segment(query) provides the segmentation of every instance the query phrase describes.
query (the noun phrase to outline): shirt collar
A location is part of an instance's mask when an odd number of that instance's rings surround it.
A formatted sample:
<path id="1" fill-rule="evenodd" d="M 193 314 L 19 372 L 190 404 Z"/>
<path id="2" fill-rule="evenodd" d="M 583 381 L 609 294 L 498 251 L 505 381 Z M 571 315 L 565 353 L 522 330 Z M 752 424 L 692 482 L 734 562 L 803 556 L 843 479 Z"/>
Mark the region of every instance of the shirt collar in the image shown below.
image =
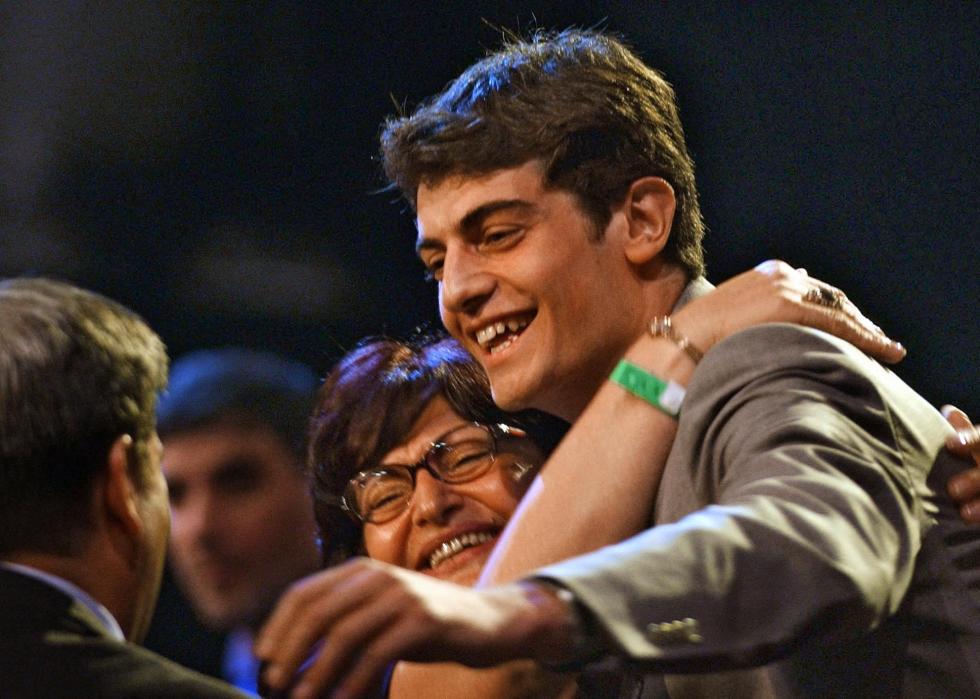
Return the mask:
<path id="1" fill-rule="evenodd" d="M 101 604 L 79 587 L 64 579 L 47 572 L 28 566 L 16 563 L 0 561 L 0 568 L 32 578 L 57 589 L 82 604 L 92 612 L 114 639 L 125 642 L 125 637 L 117 621 L 111 613 Z"/>
<path id="2" fill-rule="evenodd" d="M 705 277 L 698 277 L 691 280 L 685 287 L 682 293 L 673 307 L 672 312 L 677 312 L 684 306 L 691 301 L 708 293 L 715 288 Z"/>

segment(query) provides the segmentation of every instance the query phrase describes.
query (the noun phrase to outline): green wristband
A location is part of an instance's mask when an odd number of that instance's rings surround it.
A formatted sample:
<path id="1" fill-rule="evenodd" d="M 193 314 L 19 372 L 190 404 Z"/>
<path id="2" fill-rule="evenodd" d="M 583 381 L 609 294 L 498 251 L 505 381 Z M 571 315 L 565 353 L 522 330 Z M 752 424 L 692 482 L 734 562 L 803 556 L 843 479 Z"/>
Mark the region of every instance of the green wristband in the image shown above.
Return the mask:
<path id="1" fill-rule="evenodd" d="M 678 414 L 686 392 L 683 386 L 673 381 L 665 381 L 654 375 L 623 359 L 616 366 L 609 378 L 613 382 L 670 416 L 674 417 Z"/>

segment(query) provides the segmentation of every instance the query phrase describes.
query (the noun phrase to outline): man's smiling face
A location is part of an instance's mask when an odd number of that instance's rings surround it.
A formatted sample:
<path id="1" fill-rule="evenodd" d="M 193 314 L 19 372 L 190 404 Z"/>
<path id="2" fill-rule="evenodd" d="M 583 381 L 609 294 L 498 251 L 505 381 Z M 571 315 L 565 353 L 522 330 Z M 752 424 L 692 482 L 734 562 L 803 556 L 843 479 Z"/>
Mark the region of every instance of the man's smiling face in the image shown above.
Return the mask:
<path id="1" fill-rule="evenodd" d="M 535 407 L 572 420 L 580 412 L 635 335 L 635 314 L 629 310 L 635 296 L 635 275 L 611 231 L 624 223 L 614 210 L 610 225 L 601 238 L 571 192 L 547 188 L 538 160 L 483 176 L 451 176 L 431 186 L 421 185 L 417 197 L 419 257 L 439 284 L 440 313 L 445 327 L 484 366 L 490 378 L 494 400 L 505 410 Z"/>

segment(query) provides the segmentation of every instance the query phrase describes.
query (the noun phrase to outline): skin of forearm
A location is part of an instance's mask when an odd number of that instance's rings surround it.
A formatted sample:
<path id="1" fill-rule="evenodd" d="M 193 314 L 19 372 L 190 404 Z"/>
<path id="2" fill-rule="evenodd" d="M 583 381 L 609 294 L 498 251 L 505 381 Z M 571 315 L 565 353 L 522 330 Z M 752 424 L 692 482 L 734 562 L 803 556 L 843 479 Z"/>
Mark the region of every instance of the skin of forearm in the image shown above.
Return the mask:
<path id="1" fill-rule="evenodd" d="M 399 663 L 392 678 L 388 699 L 410 699 L 424 696 L 445 699 L 571 699 L 575 691 L 574 679 L 546 671 L 532 661 L 517 661 L 485 670 L 476 670 L 455 664 L 427 664 Z"/>
<path id="2" fill-rule="evenodd" d="M 575 677 L 550 672 L 530 659 L 506 663 L 486 670 L 477 670 L 456 664 L 424 665 L 401 663 L 397 665 L 388 697 L 406 699 L 421 696 L 443 697 L 447 699 L 566 699 L 575 695 Z M 561 655 L 566 638 L 574 635 L 573 622 L 568 616 L 565 603 L 552 593 L 528 581 L 497 587 L 495 594 L 507 593 L 522 603 L 514 625 L 524 628 L 516 633 L 524 643 L 520 648 L 539 660 L 563 659 Z"/>

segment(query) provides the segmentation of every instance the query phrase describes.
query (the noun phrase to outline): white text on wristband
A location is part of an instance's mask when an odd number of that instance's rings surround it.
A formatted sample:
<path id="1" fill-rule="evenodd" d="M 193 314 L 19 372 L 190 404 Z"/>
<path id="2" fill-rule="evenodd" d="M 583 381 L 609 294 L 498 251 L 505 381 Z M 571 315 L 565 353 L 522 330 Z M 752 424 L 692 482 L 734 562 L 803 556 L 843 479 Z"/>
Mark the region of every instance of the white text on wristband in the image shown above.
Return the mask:
<path id="1" fill-rule="evenodd" d="M 634 395 L 642 399 L 663 412 L 673 417 L 678 414 L 686 392 L 683 386 L 673 381 L 665 381 L 624 359 L 617 364 L 609 377 L 611 381 L 619 385 Z"/>

